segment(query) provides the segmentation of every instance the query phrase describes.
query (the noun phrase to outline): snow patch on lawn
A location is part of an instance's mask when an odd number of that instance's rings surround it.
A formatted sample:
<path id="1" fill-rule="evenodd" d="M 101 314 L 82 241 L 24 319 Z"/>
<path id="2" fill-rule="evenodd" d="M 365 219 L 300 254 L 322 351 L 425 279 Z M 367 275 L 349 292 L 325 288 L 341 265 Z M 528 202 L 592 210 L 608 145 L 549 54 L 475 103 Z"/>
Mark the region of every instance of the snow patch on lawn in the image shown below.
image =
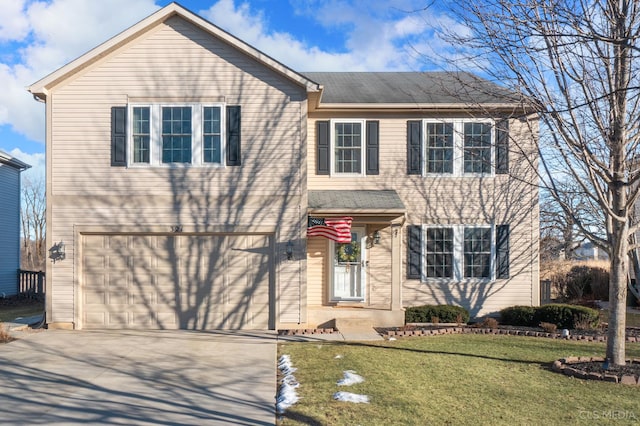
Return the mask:
<path id="1" fill-rule="evenodd" d="M 357 403 L 369 403 L 369 396 L 360 394 L 354 394 L 354 393 L 339 391 L 341 392 L 336 392 L 333 396 L 334 399 L 339 401 Z"/>
<path id="2" fill-rule="evenodd" d="M 293 373 L 298 370 L 292 366 L 290 356 L 285 354 L 279 357 L 278 368 L 284 376 L 281 382 L 277 398 L 276 409 L 279 414 L 281 414 L 293 405 L 298 402 L 299 398 L 295 389 L 300 386 Z"/>
<path id="3" fill-rule="evenodd" d="M 356 373 L 357 372 L 350 370 L 348 370 L 343 372 L 344 376 L 344 378 L 339 380 L 337 383 L 338 386 L 349 386 L 360 383 L 364 382 L 364 378 Z"/>

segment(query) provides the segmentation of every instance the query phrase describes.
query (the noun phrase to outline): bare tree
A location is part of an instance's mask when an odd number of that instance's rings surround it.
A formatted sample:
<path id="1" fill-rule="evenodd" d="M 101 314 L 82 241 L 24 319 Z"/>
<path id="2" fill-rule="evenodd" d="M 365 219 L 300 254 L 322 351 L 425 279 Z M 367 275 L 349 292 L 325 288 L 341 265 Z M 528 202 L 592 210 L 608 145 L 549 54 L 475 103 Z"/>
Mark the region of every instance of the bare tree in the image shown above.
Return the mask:
<path id="1" fill-rule="evenodd" d="M 556 182 L 557 191 L 554 197 L 550 191 L 542 190 L 540 200 L 540 223 L 541 245 L 540 250 L 541 260 L 556 258 L 558 253 L 563 253 L 566 260 L 576 259 L 576 251 L 590 239 L 577 226 L 575 217 L 579 217 L 583 226 L 601 237 L 606 235 L 603 225 L 604 221 L 601 209 L 594 205 L 581 188 L 566 182 Z M 562 201 L 558 202 L 557 197 L 561 197 Z"/>
<path id="2" fill-rule="evenodd" d="M 640 114 L 640 67 L 637 60 L 640 50 L 640 0 L 459 0 L 454 6 L 457 19 L 465 25 L 468 32 L 447 33 L 448 37 L 458 43 L 466 57 L 465 67 L 472 65 L 521 94 L 523 100 L 539 111 L 541 120 L 542 183 L 583 234 L 608 252 L 611 263 L 609 300 L 610 316 L 606 357 L 615 365 L 625 365 L 625 319 L 630 251 L 635 248 L 630 240 L 639 227 L 631 218 L 639 194 L 638 183 L 640 176 L 638 153 Z M 578 187 L 588 200 L 602 212 L 602 228 L 606 230 L 604 236 L 592 229 L 563 196 L 556 182 L 568 180 Z"/>
<path id="3" fill-rule="evenodd" d="M 21 263 L 23 269 L 36 270 L 44 270 L 46 258 L 45 247 L 46 225 L 46 210 L 45 187 L 43 179 L 35 179 L 23 178 L 22 187 L 21 221 L 22 233 L 22 258 Z"/>

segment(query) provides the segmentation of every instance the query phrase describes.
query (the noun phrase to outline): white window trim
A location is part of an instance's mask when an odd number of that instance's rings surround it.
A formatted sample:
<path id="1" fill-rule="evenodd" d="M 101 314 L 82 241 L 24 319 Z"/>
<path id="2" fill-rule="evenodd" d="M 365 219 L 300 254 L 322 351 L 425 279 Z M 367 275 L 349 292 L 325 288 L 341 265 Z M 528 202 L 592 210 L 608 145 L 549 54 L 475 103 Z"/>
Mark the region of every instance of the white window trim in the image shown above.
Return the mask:
<path id="1" fill-rule="evenodd" d="M 174 168 L 179 167 L 210 167 L 214 168 L 225 167 L 226 150 L 226 105 L 222 103 L 130 103 L 127 107 L 127 166 L 135 168 L 162 167 Z M 191 119 L 192 127 L 191 155 L 192 159 L 191 163 L 162 163 L 162 127 L 161 112 L 163 107 L 191 107 L 192 115 Z M 133 124 L 133 110 L 137 107 L 150 107 L 150 146 L 149 163 L 134 163 Z M 220 107 L 221 126 L 220 139 L 220 163 L 204 162 L 204 145 L 203 123 L 205 107 Z"/>
<path id="2" fill-rule="evenodd" d="M 489 225 L 485 224 L 439 224 L 441 225 L 424 224 L 421 231 L 423 236 L 422 241 L 421 252 L 422 260 L 421 281 L 426 282 L 438 282 L 461 281 L 468 282 L 472 281 L 477 282 L 494 282 L 496 279 L 496 264 L 495 260 L 496 254 L 496 228 L 494 224 Z M 453 251 L 453 277 L 449 278 L 441 278 L 427 277 L 426 271 L 427 267 L 426 263 L 427 243 L 426 233 L 427 229 L 440 229 L 442 228 L 453 228 L 453 240 L 454 244 Z M 491 229 L 490 273 L 490 277 L 464 277 L 464 228 L 478 228 Z"/>
<path id="3" fill-rule="evenodd" d="M 366 172 L 366 119 L 332 119 L 330 122 L 330 176 L 341 177 L 356 177 L 365 176 Z M 335 123 L 360 123 L 362 132 L 361 137 L 361 173 L 340 173 L 335 171 Z"/>
<path id="4" fill-rule="evenodd" d="M 422 176 L 431 177 L 491 177 L 495 176 L 495 145 L 496 139 L 495 124 L 495 120 L 486 118 L 453 118 L 449 119 L 422 119 L 422 139 L 421 143 L 422 147 Z M 490 173 L 464 173 L 464 123 L 486 123 L 491 125 L 491 152 L 490 156 L 491 160 Z M 453 173 L 431 173 L 427 171 L 428 148 L 427 143 L 427 123 L 449 123 L 453 124 Z"/>

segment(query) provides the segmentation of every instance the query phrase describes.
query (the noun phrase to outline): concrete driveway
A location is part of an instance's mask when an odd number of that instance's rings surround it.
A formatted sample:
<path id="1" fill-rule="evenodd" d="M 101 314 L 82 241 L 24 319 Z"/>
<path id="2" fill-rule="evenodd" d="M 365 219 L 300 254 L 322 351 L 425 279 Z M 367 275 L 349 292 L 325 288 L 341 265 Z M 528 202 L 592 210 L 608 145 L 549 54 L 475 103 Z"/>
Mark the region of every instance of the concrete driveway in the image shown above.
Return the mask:
<path id="1" fill-rule="evenodd" d="M 18 333 L 19 340 L 0 346 L 0 424 L 162 424 L 200 425 L 219 424 L 248 425 L 273 425 L 275 420 L 276 366 L 276 335 L 272 332 L 226 332 L 158 331 L 51 331 Z"/>

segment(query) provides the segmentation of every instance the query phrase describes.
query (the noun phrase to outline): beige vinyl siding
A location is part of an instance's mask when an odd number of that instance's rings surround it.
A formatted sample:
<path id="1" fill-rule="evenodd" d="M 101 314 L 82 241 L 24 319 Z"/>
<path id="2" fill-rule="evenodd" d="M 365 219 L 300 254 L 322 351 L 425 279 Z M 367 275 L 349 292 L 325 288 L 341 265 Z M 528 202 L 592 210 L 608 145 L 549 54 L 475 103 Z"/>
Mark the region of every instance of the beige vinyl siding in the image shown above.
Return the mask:
<path id="1" fill-rule="evenodd" d="M 381 230 L 381 244 L 366 248 L 366 260 L 369 265 L 366 269 L 366 292 L 364 302 L 356 302 L 352 305 L 384 309 L 389 309 L 391 302 L 391 265 L 390 244 L 391 240 L 389 228 Z M 313 307 L 330 305 L 329 294 L 329 287 L 331 283 L 331 270 L 332 255 L 329 251 L 330 244 L 328 239 L 320 237 L 309 237 L 307 241 L 307 272 L 308 276 L 307 287 L 307 305 Z"/>
<path id="2" fill-rule="evenodd" d="M 327 270 L 329 266 L 329 261 L 327 257 L 329 246 L 329 240 L 321 237 L 311 237 L 307 239 L 307 271 L 308 275 L 307 288 L 307 296 L 308 306 L 320 306 L 327 303 L 328 295 L 329 272 Z"/>
<path id="3" fill-rule="evenodd" d="M 410 306 L 431 303 L 451 303 L 466 306 L 475 314 L 483 315 L 513 304 L 534 305 L 539 304 L 538 235 L 538 193 L 535 185 L 537 162 L 530 163 L 531 158 L 537 158 L 536 148 L 529 131 L 537 132 L 537 122 L 527 123 L 517 120 L 510 120 L 510 134 L 517 142 L 510 145 L 509 165 L 511 174 L 480 177 L 439 177 L 407 175 L 406 131 L 407 121 L 445 116 L 431 113 L 384 113 L 341 112 L 335 113 L 313 113 L 308 121 L 308 190 L 348 189 L 393 189 L 398 193 L 407 209 L 406 225 L 434 225 L 459 224 L 463 225 L 510 224 L 510 280 L 497 280 L 489 285 L 477 283 L 450 283 L 436 285 L 406 278 L 406 226 L 403 232 L 402 256 L 403 266 L 403 306 Z M 379 175 L 356 177 L 316 175 L 316 121 L 332 118 L 348 118 L 380 121 L 380 134 Z M 468 113 L 446 116 L 454 118 L 469 117 Z M 379 276 L 370 267 L 370 274 L 375 277 Z M 374 267 L 382 259 L 370 262 Z M 309 280 L 315 279 L 310 273 Z"/>
<path id="4" fill-rule="evenodd" d="M 301 322 L 301 297 L 305 271 L 299 260 L 287 262 L 283 244 L 290 240 L 299 241 L 303 238 L 306 215 L 300 207 L 306 200 L 304 182 L 306 169 L 304 147 L 306 103 L 305 89 L 181 19 L 173 17 L 53 88 L 47 100 L 51 109 L 49 146 L 50 174 L 51 241 L 65 241 L 68 259 L 52 266 L 52 322 L 74 322 L 78 294 L 73 287 L 79 283 L 75 254 L 79 243 L 79 228 L 87 230 L 109 227 L 135 232 L 139 228 L 155 226 L 161 232 L 169 232 L 170 227 L 179 225 L 194 232 L 208 232 L 211 228 L 237 227 L 246 231 L 258 226 L 275 232 L 276 322 Z M 111 107 L 144 102 L 171 104 L 185 102 L 218 102 L 241 106 L 242 167 L 193 166 L 111 167 Z"/>
<path id="5" fill-rule="evenodd" d="M 369 265 L 367 270 L 369 305 L 384 309 L 389 309 L 391 305 L 391 272 L 392 268 L 391 257 L 391 227 L 386 227 L 379 231 L 381 236 L 379 244 L 373 245 L 367 250 Z M 369 234 L 373 234 L 372 230 Z"/>

